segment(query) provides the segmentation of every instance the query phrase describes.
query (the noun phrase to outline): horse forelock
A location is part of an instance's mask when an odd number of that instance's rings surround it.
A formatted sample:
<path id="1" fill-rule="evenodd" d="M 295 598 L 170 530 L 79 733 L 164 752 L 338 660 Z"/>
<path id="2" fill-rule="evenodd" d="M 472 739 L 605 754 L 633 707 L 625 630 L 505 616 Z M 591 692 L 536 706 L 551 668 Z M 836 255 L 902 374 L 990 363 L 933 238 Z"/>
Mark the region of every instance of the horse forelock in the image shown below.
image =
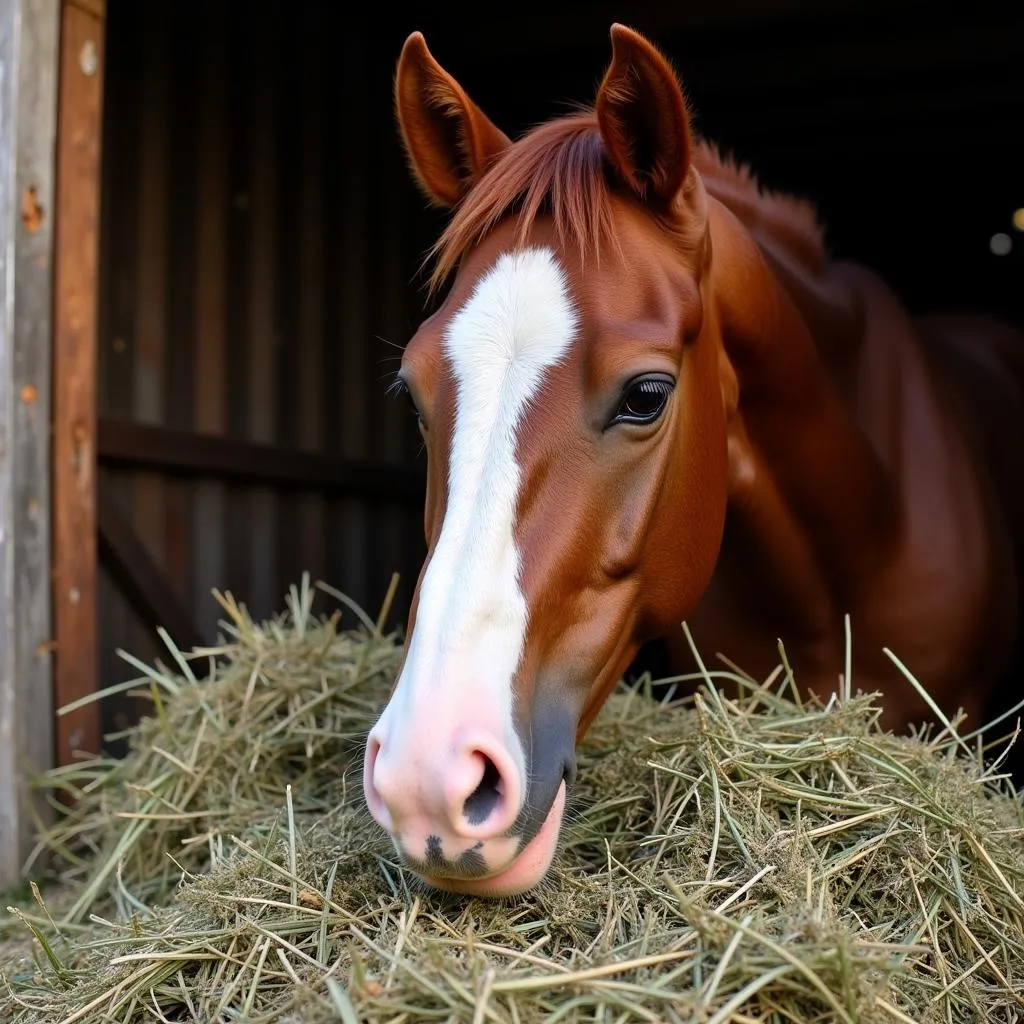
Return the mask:
<path id="1" fill-rule="evenodd" d="M 429 255 L 435 261 L 429 281 L 431 292 L 439 289 L 465 255 L 500 223 L 513 217 L 517 223 L 516 243 L 523 247 L 537 218 L 546 213 L 552 218 L 560 245 L 577 250 L 582 262 L 606 248 L 618 252 L 613 212 L 613 196 L 628 197 L 628 191 L 613 180 L 607 161 L 596 113 L 586 108 L 536 127 L 506 149 L 461 201 Z M 748 168 L 722 155 L 715 145 L 699 138 L 694 148 L 694 167 L 708 193 L 733 211 L 752 233 L 786 247 L 814 272 L 825 258 L 823 234 L 812 205 L 800 199 L 763 189 Z M 703 241 L 706 223 L 687 216 L 684 211 L 651 216 L 683 252 L 694 252 Z"/>

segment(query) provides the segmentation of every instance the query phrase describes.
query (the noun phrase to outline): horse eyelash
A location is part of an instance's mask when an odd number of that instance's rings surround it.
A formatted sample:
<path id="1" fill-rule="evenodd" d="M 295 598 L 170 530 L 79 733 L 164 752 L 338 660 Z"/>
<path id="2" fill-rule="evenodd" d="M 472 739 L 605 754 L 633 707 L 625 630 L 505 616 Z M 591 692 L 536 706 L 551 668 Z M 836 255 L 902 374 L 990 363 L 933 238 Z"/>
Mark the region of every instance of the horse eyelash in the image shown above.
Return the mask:
<path id="1" fill-rule="evenodd" d="M 638 386 L 641 390 L 647 393 L 669 393 L 673 387 L 669 381 L 662 379 L 648 379 L 639 380 L 634 386 Z"/>
<path id="2" fill-rule="evenodd" d="M 385 394 L 390 397 L 403 394 L 409 396 L 411 401 L 411 391 L 405 379 L 399 375 L 399 371 L 392 382 L 385 390 Z M 421 442 L 419 449 L 416 454 L 417 459 L 426 448 L 425 442 Z"/>

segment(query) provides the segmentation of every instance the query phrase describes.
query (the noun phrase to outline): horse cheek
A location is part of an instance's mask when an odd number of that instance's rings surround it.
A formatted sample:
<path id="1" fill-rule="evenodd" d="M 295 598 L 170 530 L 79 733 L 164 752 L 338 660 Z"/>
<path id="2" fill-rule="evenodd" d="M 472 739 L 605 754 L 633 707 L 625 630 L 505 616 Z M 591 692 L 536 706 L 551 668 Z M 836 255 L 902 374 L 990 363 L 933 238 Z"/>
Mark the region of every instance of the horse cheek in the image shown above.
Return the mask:
<path id="1" fill-rule="evenodd" d="M 645 577 L 641 591 L 655 635 L 676 630 L 697 605 L 713 577 L 723 540 L 728 494 L 728 459 L 724 410 L 707 402 L 708 389 L 702 390 L 699 379 L 703 360 L 694 360 L 694 374 L 684 377 L 690 386 L 684 387 L 682 417 L 676 435 L 681 439 L 669 471 L 665 474 L 651 528 L 651 540 L 645 561 Z"/>

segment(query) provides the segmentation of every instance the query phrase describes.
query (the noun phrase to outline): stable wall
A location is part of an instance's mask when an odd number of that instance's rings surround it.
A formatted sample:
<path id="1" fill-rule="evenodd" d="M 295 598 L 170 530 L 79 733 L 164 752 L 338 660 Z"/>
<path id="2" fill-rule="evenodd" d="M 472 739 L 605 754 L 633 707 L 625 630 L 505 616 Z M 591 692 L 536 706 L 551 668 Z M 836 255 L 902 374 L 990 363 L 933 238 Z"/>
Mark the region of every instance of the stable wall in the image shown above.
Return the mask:
<path id="1" fill-rule="evenodd" d="M 286 590 L 305 571 L 338 587 L 376 613 L 394 571 L 402 574 L 391 622 L 402 622 L 423 552 L 421 494 L 415 478 L 418 435 L 407 405 L 384 392 L 418 314 L 417 260 L 427 240 L 397 143 L 390 108 L 390 61 L 378 56 L 366 25 L 355 18 L 340 35 L 332 31 L 322 4 L 210 3 L 162 5 L 121 0 L 109 6 L 106 65 L 99 341 L 100 676 L 105 685 L 135 673 L 115 653 L 121 647 L 147 658 L 156 653 L 151 627 L 114 563 L 117 553 L 134 563 L 125 528 L 140 542 L 180 614 L 168 627 L 190 618 L 201 641 L 213 643 L 221 611 L 210 590 L 229 590 L 259 618 L 282 609 Z M 360 481 L 385 480 L 379 500 L 357 481 L 347 492 L 334 484 L 351 469 L 344 459 L 359 460 Z M 114 703 L 106 725 L 123 725 L 125 705 Z M 234 447 L 197 444 L 192 434 L 231 442 Z"/>

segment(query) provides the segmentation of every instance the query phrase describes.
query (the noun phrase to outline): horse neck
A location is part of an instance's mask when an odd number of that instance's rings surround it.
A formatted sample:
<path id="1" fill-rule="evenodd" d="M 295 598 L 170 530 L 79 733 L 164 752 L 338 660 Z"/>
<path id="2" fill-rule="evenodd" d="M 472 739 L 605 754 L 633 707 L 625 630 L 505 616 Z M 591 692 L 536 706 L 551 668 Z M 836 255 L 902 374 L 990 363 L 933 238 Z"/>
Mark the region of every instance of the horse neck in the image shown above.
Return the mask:
<path id="1" fill-rule="evenodd" d="M 887 474 L 849 409 L 842 368 L 860 336 L 859 309 L 843 295 L 838 283 L 805 271 L 783 246 L 766 237 L 758 239 L 726 205 L 709 198 L 709 221 L 712 257 L 704 290 L 720 335 L 723 353 L 737 381 L 738 404 L 729 429 L 733 486 L 730 503 L 733 522 L 748 535 L 744 548 L 760 552 L 765 561 L 760 575 L 775 582 L 780 599 L 788 598 L 794 616 L 806 613 L 818 620 L 828 599 L 844 600 L 890 551 L 896 529 L 895 504 Z"/>
<path id="2" fill-rule="evenodd" d="M 835 272 L 835 265 L 829 262 L 813 210 L 803 202 L 790 197 L 764 193 L 743 170 L 723 162 L 715 146 L 704 144 L 696 149 L 696 163 L 710 206 L 730 215 L 756 245 L 773 272 L 776 280 L 796 306 L 812 335 L 819 343 L 819 354 L 826 363 L 838 370 L 848 367 L 855 357 L 864 331 L 863 312 L 856 296 Z"/>
<path id="3" fill-rule="evenodd" d="M 777 284 L 791 301 L 814 341 L 817 355 L 831 372 L 835 382 L 846 390 L 856 362 L 865 328 L 863 308 L 858 296 L 828 264 L 820 268 L 811 267 L 795 256 L 791 249 L 772 236 L 752 233 L 752 237 L 760 250 Z"/>

